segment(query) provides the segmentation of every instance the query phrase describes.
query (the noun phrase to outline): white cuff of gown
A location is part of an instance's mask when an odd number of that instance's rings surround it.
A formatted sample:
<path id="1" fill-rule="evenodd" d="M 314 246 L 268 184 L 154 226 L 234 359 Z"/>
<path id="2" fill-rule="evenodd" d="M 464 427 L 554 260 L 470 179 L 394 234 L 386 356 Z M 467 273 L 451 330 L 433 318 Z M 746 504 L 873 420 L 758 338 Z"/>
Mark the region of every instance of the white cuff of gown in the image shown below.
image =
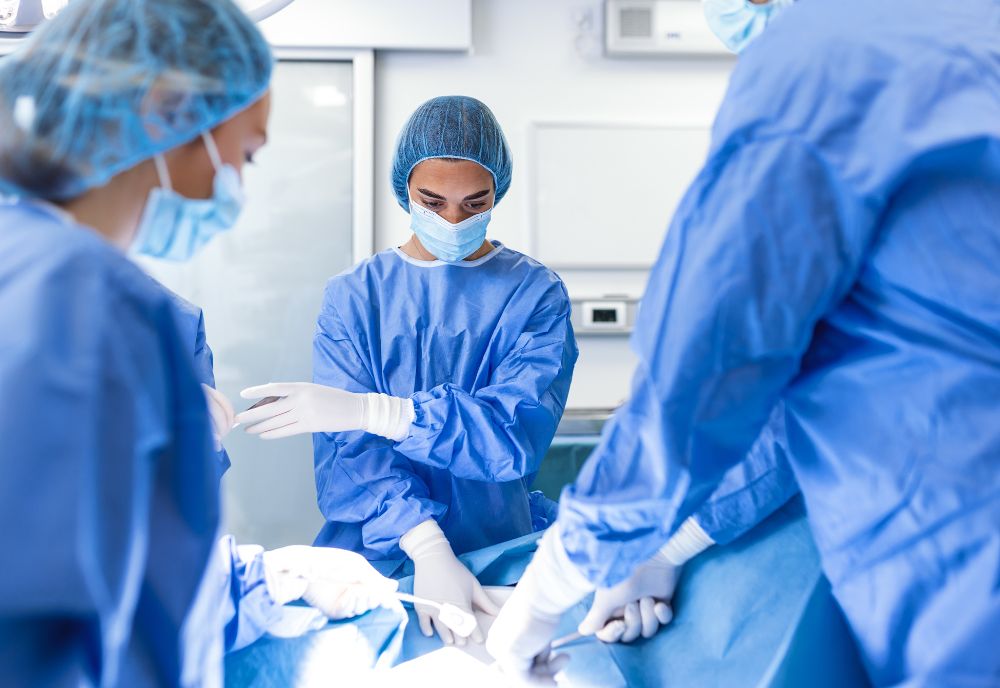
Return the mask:
<path id="1" fill-rule="evenodd" d="M 571 561 L 562 543 L 558 520 L 540 540 L 537 551 L 518 584 L 518 588 L 528 588 L 536 610 L 551 618 L 557 618 L 596 588 L 588 581 Z"/>
<path id="2" fill-rule="evenodd" d="M 450 544 L 437 522 L 432 519 L 428 519 L 411 529 L 400 538 L 399 546 L 410 559 L 416 560 L 433 551 L 445 548 L 452 552 Z"/>
<path id="3" fill-rule="evenodd" d="M 415 418 L 414 402 L 408 398 L 403 398 L 377 393 L 368 393 L 364 395 L 363 422 L 363 429 L 367 432 L 378 435 L 397 442 L 407 438 L 410 433 L 410 428 Z"/>
<path id="4" fill-rule="evenodd" d="M 659 550 L 658 554 L 669 563 L 678 567 L 683 565 L 715 543 L 713 539 L 706 533 L 694 517 L 688 517 L 666 544 Z"/>

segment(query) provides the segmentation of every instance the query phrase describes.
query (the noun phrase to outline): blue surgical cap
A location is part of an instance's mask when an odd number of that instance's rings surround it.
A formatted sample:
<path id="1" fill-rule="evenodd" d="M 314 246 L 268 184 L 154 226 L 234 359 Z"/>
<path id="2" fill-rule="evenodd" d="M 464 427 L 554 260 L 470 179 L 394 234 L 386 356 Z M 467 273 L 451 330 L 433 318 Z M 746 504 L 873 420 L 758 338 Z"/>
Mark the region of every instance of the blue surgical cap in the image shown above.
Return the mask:
<path id="1" fill-rule="evenodd" d="M 409 211 L 408 181 L 414 167 L 425 159 L 446 158 L 470 160 L 481 165 L 493 175 L 495 186 L 495 203 L 499 202 L 509 189 L 512 173 L 512 159 L 509 147 L 500 125 L 491 111 L 484 103 L 468 96 L 440 96 L 425 102 L 413 113 L 398 136 L 392 167 L 391 180 L 397 200 L 403 209 Z"/>
<path id="2" fill-rule="evenodd" d="M 43 24 L 19 49 L 0 63 L 0 193 L 65 201 L 106 182 L 113 176 L 159 153 L 184 144 L 257 102 L 267 90 L 274 62 L 267 42 L 247 15 L 230 0 L 74 0 L 52 20 Z"/>

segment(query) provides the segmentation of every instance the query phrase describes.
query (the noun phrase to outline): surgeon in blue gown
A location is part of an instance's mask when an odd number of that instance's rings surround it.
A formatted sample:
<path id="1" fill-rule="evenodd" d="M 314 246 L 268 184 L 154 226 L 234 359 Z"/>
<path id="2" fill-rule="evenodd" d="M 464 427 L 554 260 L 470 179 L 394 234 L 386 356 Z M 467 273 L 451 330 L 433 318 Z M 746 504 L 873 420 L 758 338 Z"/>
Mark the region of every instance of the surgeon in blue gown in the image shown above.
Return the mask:
<path id="1" fill-rule="evenodd" d="M 406 555 L 414 561 L 416 595 L 496 612 L 473 577 L 454 556 L 531 533 L 547 525 L 554 504 L 528 489 L 562 417 L 578 352 L 570 320 L 571 304 L 561 278 L 535 260 L 486 237 L 491 215 L 511 186 L 511 154 L 500 126 L 488 106 L 470 97 L 452 96 L 430 99 L 414 112 L 398 137 L 391 179 L 398 203 L 410 214 L 411 238 L 402 246 L 381 252 L 328 282 L 314 342 L 314 384 L 271 384 L 243 392 L 249 398 L 280 396 L 283 400 L 237 416 L 249 431 L 270 439 L 314 431 L 317 496 L 327 522 L 315 543 L 351 549 L 392 567 Z M 431 611 L 418 606 L 422 629 L 429 634 L 433 623 L 446 643 L 453 639 Z"/>
<path id="2" fill-rule="evenodd" d="M 0 673 L 4 685 L 202 686 L 221 682 L 221 652 L 258 636 L 282 603 L 302 596 L 330 616 L 349 616 L 375 604 L 393 587 L 357 555 L 339 550 L 292 547 L 243 558 L 229 539 L 218 540 L 219 487 L 212 426 L 198 372 L 198 331 L 173 297 L 126 258 L 126 249 L 181 260 L 234 222 L 241 204 L 239 169 L 266 140 L 272 58 L 264 38 L 236 5 L 226 0 L 97 0 L 71 4 L 0 63 L 0 300 L 0 504 L 2 564 L 0 576 Z"/>
<path id="3" fill-rule="evenodd" d="M 824 567 L 875 685 L 986 686 L 1000 681 L 1000 433 L 1000 115 L 1000 4 L 990 0 L 943 3 L 926 0 L 809 0 L 788 7 L 742 52 L 716 122 L 708 159 L 677 211 L 649 283 L 633 342 L 640 360 L 631 398 L 611 424 L 578 480 L 563 495 L 557 522 L 492 630 L 487 646 L 510 672 L 528 671 L 551 637 L 551 619 L 591 589 L 630 580 L 704 500 L 728 467 L 740 460 L 778 401 L 784 402 L 789 461 L 802 492 Z"/>

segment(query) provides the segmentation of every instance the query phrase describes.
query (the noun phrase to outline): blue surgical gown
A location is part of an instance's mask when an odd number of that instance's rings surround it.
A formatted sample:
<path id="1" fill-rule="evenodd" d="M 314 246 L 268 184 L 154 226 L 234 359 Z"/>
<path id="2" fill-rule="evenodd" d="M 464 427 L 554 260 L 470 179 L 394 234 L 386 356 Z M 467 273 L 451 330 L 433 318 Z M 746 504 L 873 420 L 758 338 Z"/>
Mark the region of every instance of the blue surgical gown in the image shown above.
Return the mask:
<path id="1" fill-rule="evenodd" d="M 328 282 L 314 343 L 314 381 L 355 392 L 377 392 L 413 399 L 416 417 L 408 437 L 398 442 L 359 432 L 314 435 L 315 469 L 319 505 L 327 521 L 315 543 L 355 550 L 374 561 L 402 558 L 397 541 L 410 529 L 427 519 L 436 519 L 455 550 L 461 554 L 533 532 L 529 485 L 552 439 L 563 412 L 578 351 L 570 322 L 570 301 L 558 275 L 524 255 L 496 243 L 493 251 L 483 258 L 457 265 L 413 260 L 397 249 L 384 251 Z"/>
<path id="2" fill-rule="evenodd" d="M 594 583 L 615 583 L 653 552 L 711 492 L 726 469 L 741 461 L 777 402 L 784 402 L 789 461 L 803 495 L 823 564 L 876 685 L 997 685 L 1000 665 L 1000 290 L 1000 2 L 984 0 L 944 3 L 927 0 L 802 1 L 784 12 L 741 56 L 716 121 L 708 159 L 678 209 L 650 279 L 632 344 L 640 360 L 630 400 L 607 428 L 595 454 L 561 500 L 559 519 L 568 554 Z"/>
<path id="3" fill-rule="evenodd" d="M 216 685 L 221 678 L 223 599 L 210 599 L 202 583 L 217 534 L 219 514 L 218 480 L 204 398 L 178 330 L 172 300 L 110 244 L 53 209 L 30 203 L 0 204 L 0 478 L 0 551 L 4 552 L 0 576 L 0 670 L 5 685 Z"/>
<path id="4" fill-rule="evenodd" d="M 716 544 L 724 545 L 732 542 L 752 529 L 765 518 L 776 511 L 799 491 L 788 458 L 784 405 L 779 403 L 772 411 L 769 421 L 743 460 L 726 471 L 714 491 L 695 513 L 693 517 Z"/>
<path id="5" fill-rule="evenodd" d="M 226 652 L 238 650 L 263 636 L 271 624 L 280 618 L 281 606 L 275 604 L 267 589 L 263 561 L 259 555 L 246 559 L 241 556 L 234 539 L 226 535 L 217 542 L 215 554 L 210 560 L 204 586 L 204 595 L 211 599 L 222 600 L 221 621 L 224 625 L 225 647 Z M 202 309 L 159 284 L 172 299 L 176 312 L 178 330 L 192 360 L 196 377 L 200 383 L 215 387 L 213 352 L 208 343 Z M 225 448 L 214 453 L 219 480 L 231 465 L 227 452 Z"/>
<path id="6" fill-rule="evenodd" d="M 163 287 L 173 298 L 178 316 L 177 323 L 183 343 L 187 346 L 194 363 L 194 370 L 199 382 L 213 388 L 216 387 L 214 372 L 214 360 L 213 353 L 207 341 L 203 312 L 201 308 Z M 231 460 L 224 447 L 219 451 L 215 453 L 220 478 L 231 467 Z"/>

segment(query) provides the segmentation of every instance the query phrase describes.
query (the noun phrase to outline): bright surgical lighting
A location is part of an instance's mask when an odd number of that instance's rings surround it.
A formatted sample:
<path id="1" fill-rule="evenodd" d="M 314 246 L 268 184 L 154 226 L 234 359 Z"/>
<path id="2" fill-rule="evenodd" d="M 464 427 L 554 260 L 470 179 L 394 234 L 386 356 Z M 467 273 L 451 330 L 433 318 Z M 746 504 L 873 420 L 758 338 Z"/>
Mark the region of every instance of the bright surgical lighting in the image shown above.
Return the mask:
<path id="1" fill-rule="evenodd" d="M 8 28 L 15 20 L 20 3 L 20 0 L 0 0 L 0 28 Z"/>
<path id="2" fill-rule="evenodd" d="M 44 19 L 51 19 L 68 5 L 69 0 L 0 0 L 0 31 L 28 32 Z M 254 21 L 258 22 L 269 17 L 289 5 L 294 0 L 236 0 Z"/>
<path id="3" fill-rule="evenodd" d="M 42 0 L 42 5 L 43 13 L 46 19 L 51 19 L 60 11 L 66 7 L 69 1 L 70 0 Z"/>
<path id="4" fill-rule="evenodd" d="M 237 0 L 237 4 L 246 12 L 254 22 L 259 22 L 271 16 L 285 7 L 290 4 L 294 0 Z"/>
<path id="5" fill-rule="evenodd" d="M 68 0 L 0 0 L 0 31 L 19 33 L 25 33 L 29 32 L 46 19 L 53 16 L 66 6 Z"/>

